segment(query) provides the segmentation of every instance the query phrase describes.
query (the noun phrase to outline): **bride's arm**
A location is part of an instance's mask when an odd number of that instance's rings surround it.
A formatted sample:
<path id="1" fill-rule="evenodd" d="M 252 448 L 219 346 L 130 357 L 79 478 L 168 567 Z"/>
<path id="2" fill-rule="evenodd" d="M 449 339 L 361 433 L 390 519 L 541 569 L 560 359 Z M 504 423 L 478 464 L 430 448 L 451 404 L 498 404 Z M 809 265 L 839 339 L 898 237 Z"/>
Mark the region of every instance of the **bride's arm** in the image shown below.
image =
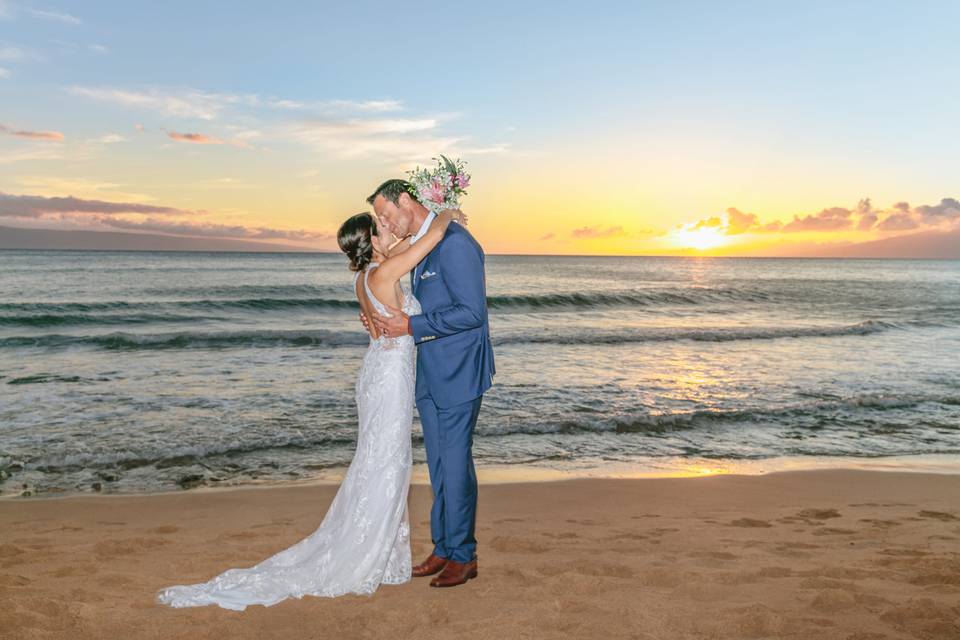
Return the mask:
<path id="1" fill-rule="evenodd" d="M 464 214 L 457 209 L 446 209 L 438 215 L 431 223 L 426 233 L 415 243 L 411 244 L 408 240 L 404 241 L 407 245 L 406 249 L 396 254 L 391 251 L 390 255 L 376 270 L 371 273 L 371 277 L 381 282 L 385 281 L 397 281 L 414 268 L 442 239 L 451 221 L 455 219 L 463 220 Z"/>
<path id="2" fill-rule="evenodd" d="M 386 254 L 388 258 L 404 252 L 412 246 L 410 240 L 413 235 L 409 233 L 403 237 L 399 239 L 387 249 Z"/>

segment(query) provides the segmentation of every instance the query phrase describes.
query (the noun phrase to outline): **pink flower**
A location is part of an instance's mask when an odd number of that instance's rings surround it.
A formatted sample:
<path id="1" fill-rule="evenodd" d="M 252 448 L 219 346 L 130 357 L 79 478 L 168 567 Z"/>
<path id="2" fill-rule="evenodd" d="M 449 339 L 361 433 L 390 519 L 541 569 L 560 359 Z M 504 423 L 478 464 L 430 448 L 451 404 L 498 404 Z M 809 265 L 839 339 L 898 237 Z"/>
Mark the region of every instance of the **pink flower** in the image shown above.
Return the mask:
<path id="1" fill-rule="evenodd" d="M 446 196 L 446 189 L 439 180 L 435 179 L 431 184 L 426 195 L 427 199 L 438 204 L 442 204 L 445 200 Z"/>
<path id="2" fill-rule="evenodd" d="M 457 175 L 457 180 L 458 186 L 462 189 L 468 188 L 470 179 L 468 175 L 461 173 Z"/>

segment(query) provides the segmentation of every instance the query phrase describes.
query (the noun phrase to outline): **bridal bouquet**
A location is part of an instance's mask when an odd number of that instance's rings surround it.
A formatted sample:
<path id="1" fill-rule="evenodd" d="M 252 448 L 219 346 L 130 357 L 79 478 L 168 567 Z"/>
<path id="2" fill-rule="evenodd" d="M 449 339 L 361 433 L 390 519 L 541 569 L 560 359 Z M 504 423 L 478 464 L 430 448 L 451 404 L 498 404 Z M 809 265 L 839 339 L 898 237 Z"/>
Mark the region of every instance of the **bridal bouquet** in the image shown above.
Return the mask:
<path id="1" fill-rule="evenodd" d="M 449 208 L 459 208 L 459 197 L 466 194 L 465 188 L 470 185 L 470 175 L 465 173 L 463 161 L 459 159 L 451 160 L 442 154 L 439 159 L 432 158 L 437 161 L 437 166 L 432 170 L 418 167 L 412 171 L 408 171 L 411 195 L 418 199 L 430 212 L 437 213 Z"/>

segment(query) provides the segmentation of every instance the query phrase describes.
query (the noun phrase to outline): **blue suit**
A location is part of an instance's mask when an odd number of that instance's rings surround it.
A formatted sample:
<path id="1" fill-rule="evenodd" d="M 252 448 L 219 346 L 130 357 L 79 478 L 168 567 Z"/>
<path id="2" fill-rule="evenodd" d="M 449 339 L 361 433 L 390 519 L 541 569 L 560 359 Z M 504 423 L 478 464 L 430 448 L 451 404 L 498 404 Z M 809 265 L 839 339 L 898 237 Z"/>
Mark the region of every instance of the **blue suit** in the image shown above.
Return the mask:
<path id="1" fill-rule="evenodd" d="M 483 250 L 465 227 L 452 222 L 441 241 L 417 266 L 411 274 L 412 291 L 421 303 L 422 313 L 410 317 L 410 323 L 417 350 L 416 402 L 422 425 L 434 500 L 431 512 L 431 534 L 436 556 L 465 563 L 474 558 L 476 550 L 475 528 L 477 497 L 477 484 L 472 454 L 473 433 L 484 392 L 490 388 L 495 370 L 488 323 Z"/>

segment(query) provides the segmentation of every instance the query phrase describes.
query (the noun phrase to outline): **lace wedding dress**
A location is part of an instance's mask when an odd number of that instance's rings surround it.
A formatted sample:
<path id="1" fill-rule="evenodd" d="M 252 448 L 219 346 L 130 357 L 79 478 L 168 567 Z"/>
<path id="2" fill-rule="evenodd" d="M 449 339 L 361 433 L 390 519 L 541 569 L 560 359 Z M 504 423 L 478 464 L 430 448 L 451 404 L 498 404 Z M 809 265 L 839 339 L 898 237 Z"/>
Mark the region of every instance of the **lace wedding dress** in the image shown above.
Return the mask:
<path id="1" fill-rule="evenodd" d="M 300 598 L 305 595 L 333 597 L 349 593 L 372 594 L 380 584 L 400 584 L 411 580 L 411 557 L 407 500 L 412 462 L 411 440 L 414 394 L 415 358 L 412 336 L 371 339 L 358 375 L 356 394 L 359 422 L 356 452 L 337 493 L 319 527 L 306 538 L 254 566 L 228 570 L 205 583 L 172 586 L 157 592 L 157 602 L 179 608 L 215 604 L 227 609 L 242 610 L 253 604 L 271 606 L 289 597 Z M 369 290 L 368 273 L 378 265 L 372 262 L 364 273 L 364 286 L 374 308 L 385 317 L 391 315 Z M 404 289 L 403 310 L 409 315 L 420 313 L 419 301 Z"/>

